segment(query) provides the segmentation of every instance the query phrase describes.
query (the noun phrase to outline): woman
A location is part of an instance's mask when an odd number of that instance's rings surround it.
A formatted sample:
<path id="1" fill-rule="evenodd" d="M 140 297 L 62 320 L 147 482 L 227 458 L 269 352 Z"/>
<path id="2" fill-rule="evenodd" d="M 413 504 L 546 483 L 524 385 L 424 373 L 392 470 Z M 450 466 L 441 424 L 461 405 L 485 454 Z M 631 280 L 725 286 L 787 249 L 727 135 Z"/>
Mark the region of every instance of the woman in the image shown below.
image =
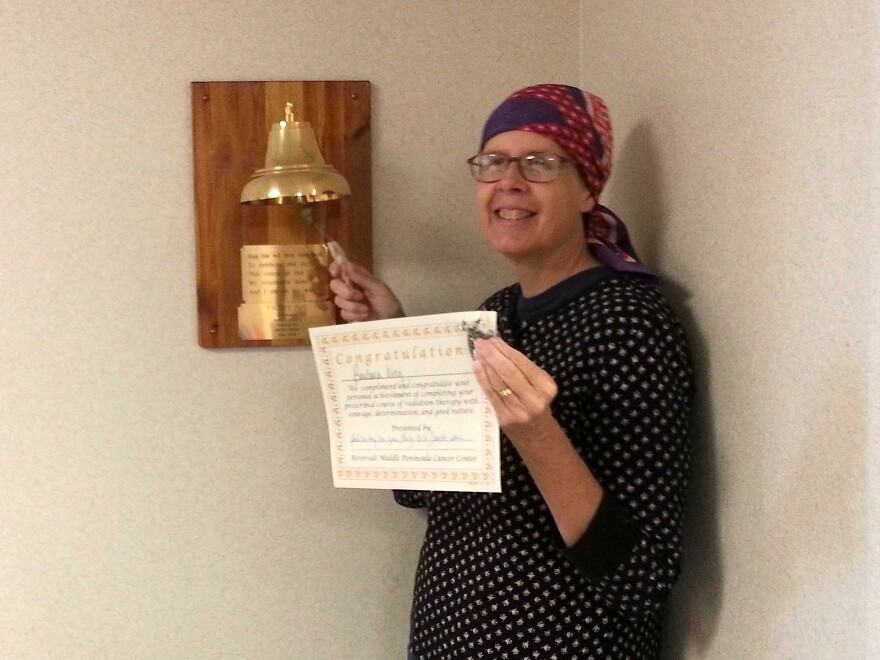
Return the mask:
<path id="1" fill-rule="evenodd" d="M 657 658 L 663 605 L 679 571 L 681 517 L 689 467 L 689 421 L 693 386 L 689 353 L 684 334 L 648 270 L 638 262 L 621 221 L 597 201 L 610 172 L 612 136 L 606 105 L 596 96 L 564 85 L 539 85 L 516 91 L 493 112 L 485 125 L 478 154 L 470 159 L 478 218 L 488 245 L 507 260 L 516 283 L 492 295 L 480 308 L 497 311 L 500 337 L 475 342 L 474 373 L 497 414 L 502 433 L 502 494 L 399 491 L 394 496 L 403 506 L 428 508 L 428 525 L 417 572 L 411 619 L 410 657 L 420 660 L 463 658 Z M 404 312 L 392 290 L 360 267 L 333 265 L 331 286 L 344 319 L 351 321 L 394 317 Z"/>

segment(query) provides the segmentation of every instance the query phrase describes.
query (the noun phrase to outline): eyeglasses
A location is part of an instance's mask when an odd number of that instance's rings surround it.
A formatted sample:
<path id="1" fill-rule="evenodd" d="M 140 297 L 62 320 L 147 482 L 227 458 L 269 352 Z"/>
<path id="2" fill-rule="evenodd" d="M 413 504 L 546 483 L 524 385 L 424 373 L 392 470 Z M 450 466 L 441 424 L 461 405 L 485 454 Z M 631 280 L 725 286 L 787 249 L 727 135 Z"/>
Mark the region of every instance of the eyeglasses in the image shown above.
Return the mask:
<path id="1" fill-rule="evenodd" d="M 470 167 L 472 176 L 476 181 L 484 183 L 491 183 L 499 181 L 504 175 L 510 163 L 515 162 L 522 178 L 530 182 L 541 183 L 553 181 L 558 177 L 560 170 L 565 163 L 571 162 L 570 159 L 551 153 L 536 152 L 515 158 L 493 153 L 479 154 L 467 160 Z"/>

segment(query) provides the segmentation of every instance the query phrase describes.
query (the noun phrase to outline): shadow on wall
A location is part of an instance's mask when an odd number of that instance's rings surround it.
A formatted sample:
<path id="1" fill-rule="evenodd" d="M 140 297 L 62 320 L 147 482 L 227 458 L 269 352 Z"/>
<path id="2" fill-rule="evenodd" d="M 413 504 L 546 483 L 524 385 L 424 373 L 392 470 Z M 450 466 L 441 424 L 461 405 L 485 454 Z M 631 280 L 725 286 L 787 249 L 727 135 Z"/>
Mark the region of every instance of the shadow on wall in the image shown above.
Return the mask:
<path id="1" fill-rule="evenodd" d="M 697 387 L 693 437 L 693 455 L 690 490 L 684 525 L 685 543 L 680 581 L 673 591 L 667 608 L 664 635 L 664 658 L 671 660 L 688 656 L 705 657 L 715 635 L 719 619 L 723 582 L 717 514 L 718 491 L 714 428 L 709 397 L 709 358 L 704 340 L 688 306 L 689 292 L 686 285 L 667 279 L 663 289 L 687 332 L 693 354 Z M 662 163 L 648 123 L 642 122 L 626 138 L 615 166 L 617 206 L 637 231 L 640 257 L 651 267 L 663 272 L 664 256 L 677 248 L 663 244 L 670 213 L 664 208 L 661 186 Z"/>

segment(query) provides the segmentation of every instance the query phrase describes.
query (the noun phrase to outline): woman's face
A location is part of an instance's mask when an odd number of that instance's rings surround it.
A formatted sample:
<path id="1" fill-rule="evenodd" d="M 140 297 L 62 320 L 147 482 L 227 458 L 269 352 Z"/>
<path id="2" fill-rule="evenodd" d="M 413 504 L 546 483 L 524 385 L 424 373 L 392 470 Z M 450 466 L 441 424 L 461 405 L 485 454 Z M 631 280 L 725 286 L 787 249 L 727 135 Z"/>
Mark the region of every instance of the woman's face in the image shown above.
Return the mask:
<path id="1" fill-rule="evenodd" d="M 585 253 L 586 244 L 581 214 L 592 209 L 595 202 L 581 180 L 574 163 L 570 161 L 563 165 L 557 178 L 551 182 L 535 183 L 525 180 L 514 163 L 509 164 L 502 178 L 494 183 L 476 183 L 475 197 L 478 216 L 482 231 L 488 242 L 494 250 L 515 262 L 526 262 L 536 265 L 559 263 L 566 258 L 576 259 Z M 568 159 L 568 155 L 561 146 L 546 136 L 524 131 L 510 131 L 495 136 L 486 143 L 481 153 L 495 153 L 515 158 L 538 152 L 555 154 Z"/>

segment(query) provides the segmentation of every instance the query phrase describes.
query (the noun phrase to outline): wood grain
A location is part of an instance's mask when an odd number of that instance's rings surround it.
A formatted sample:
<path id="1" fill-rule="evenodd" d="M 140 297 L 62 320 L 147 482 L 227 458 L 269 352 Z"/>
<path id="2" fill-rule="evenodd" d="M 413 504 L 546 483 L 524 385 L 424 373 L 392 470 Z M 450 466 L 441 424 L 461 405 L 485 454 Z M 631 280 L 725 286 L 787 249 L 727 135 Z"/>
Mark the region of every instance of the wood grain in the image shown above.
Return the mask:
<path id="1" fill-rule="evenodd" d="M 191 82 L 193 122 L 194 180 L 196 225 L 198 317 L 198 342 L 204 348 L 304 345 L 309 341 L 249 341 L 238 338 L 237 308 L 241 301 L 240 248 L 245 245 L 309 243 L 324 243 L 327 235 L 339 242 L 353 261 L 372 269 L 370 87 L 367 81 L 260 81 L 254 82 Z M 297 204 L 260 206 L 240 205 L 241 190 L 255 169 L 263 167 L 268 134 L 272 124 L 282 121 L 286 102 L 294 102 L 295 119 L 312 123 L 323 157 L 346 177 L 352 189 L 352 197 L 314 205 L 314 220 L 320 231 L 307 226 L 301 219 Z"/>

